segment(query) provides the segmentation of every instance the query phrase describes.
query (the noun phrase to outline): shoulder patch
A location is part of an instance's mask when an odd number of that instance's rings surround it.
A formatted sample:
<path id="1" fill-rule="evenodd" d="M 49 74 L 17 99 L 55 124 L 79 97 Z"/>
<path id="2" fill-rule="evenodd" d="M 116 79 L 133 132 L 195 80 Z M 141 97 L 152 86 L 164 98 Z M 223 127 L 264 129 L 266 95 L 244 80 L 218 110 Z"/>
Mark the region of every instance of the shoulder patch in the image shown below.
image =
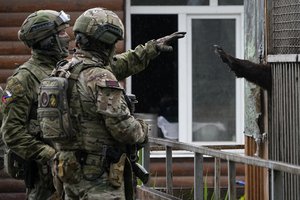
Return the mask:
<path id="1" fill-rule="evenodd" d="M 121 85 L 116 78 L 113 73 L 105 69 L 99 68 L 91 68 L 84 71 L 84 78 L 88 81 L 86 81 L 89 87 L 90 86 L 91 88 L 98 87 L 104 88 L 123 89 Z"/>
<path id="2" fill-rule="evenodd" d="M 10 91 L 6 90 L 5 90 L 3 95 L 2 98 L 2 102 L 3 104 L 7 104 L 13 101 L 12 93 Z"/>
<path id="3" fill-rule="evenodd" d="M 105 83 L 106 81 L 106 86 L 109 87 L 116 88 L 120 88 L 120 85 L 118 81 L 112 80 L 106 80 Z"/>
<path id="4" fill-rule="evenodd" d="M 23 96 L 25 92 L 25 90 L 23 86 L 20 82 L 20 81 L 15 78 L 10 78 L 7 83 L 6 88 L 4 91 L 2 98 L 2 103 L 6 104 L 10 104 L 8 103 L 13 102 L 16 97 Z"/>

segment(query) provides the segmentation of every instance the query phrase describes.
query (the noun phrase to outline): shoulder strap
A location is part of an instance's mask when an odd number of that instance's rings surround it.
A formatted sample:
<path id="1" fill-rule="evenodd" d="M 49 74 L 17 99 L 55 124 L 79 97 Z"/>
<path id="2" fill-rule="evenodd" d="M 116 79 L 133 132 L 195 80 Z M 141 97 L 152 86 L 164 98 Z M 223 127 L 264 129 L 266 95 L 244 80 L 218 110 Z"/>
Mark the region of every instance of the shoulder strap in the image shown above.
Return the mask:
<path id="1" fill-rule="evenodd" d="M 70 71 L 71 73 L 69 77 L 68 78 L 68 83 L 69 85 L 67 91 L 67 96 L 70 97 L 71 97 L 71 94 L 76 81 L 77 81 L 79 76 L 80 72 L 88 68 L 89 68 L 93 66 L 83 65 L 77 65 L 81 63 L 81 62 L 79 63 L 75 63 L 72 67 Z"/>
<path id="2" fill-rule="evenodd" d="M 53 76 L 64 77 L 68 79 L 68 85 L 67 94 L 68 100 L 70 99 L 72 91 L 76 81 L 77 81 L 79 76 L 80 72 L 88 68 L 95 67 L 95 65 L 84 65 L 82 64 L 83 60 L 81 60 L 75 59 L 74 56 L 71 62 L 64 60 L 60 61 L 62 62 L 57 63 L 57 66 L 55 70 L 51 75 Z"/>
<path id="3" fill-rule="evenodd" d="M 43 79 L 48 77 L 49 75 L 39 67 L 35 65 L 30 65 L 30 66 L 26 63 L 20 67 L 18 68 L 20 69 L 24 69 L 28 71 L 35 76 L 38 81 L 41 82 Z"/>
<path id="4" fill-rule="evenodd" d="M 76 80 L 78 79 L 80 72 L 88 68 L 92 67 L 94 66 L 84 65 L 81 65 L 73 67 L 71 71 L 70 70 L 71 74 L 69 77 L 69 79 L 77 81 Z"/>

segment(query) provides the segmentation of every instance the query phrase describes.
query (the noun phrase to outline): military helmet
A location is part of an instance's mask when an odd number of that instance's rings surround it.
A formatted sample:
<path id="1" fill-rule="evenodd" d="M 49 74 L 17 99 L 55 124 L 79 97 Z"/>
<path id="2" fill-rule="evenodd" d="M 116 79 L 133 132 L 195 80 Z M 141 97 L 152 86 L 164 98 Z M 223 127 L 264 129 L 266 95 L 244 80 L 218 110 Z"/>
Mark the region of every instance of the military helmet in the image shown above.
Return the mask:
<path id="1" fill-rule="evenodd" d="M 76 33 L 82 33 L 86 35 L 87 36 L 100 41 L 104 43 L 110 44 L 114 44 L 117 40 L 122 40 L 123 38 L 124 31 L 124 27 L 122 22 L 118 16 L 113 12 L 109 10 L 107 10 L 103 8 L 93 8 L 86 11 L 81 15 L 79 16 L 75 22 L 73 27 L 73 31 Z"/>
<path id="2" fill-rule="evenodd" d="M 22 41 L 29 47 L 31 47 L 36 43 L 62 30 L 69 26 L 70 17 L 63 11 L 58 12 L 53 10 L 39 10 L 29 15 L 25 20 L 21 26 L 20 30 L 18 32 L 18 38 Z"/>

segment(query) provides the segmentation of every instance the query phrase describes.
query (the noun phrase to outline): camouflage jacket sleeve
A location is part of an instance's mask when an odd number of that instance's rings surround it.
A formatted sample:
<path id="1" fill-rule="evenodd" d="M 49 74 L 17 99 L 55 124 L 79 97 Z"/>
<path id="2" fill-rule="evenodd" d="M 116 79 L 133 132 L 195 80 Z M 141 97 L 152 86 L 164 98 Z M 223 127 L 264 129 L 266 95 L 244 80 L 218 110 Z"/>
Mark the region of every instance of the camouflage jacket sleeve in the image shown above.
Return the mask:
<path id="1" fill-rule="evenodd" d="M 122 143 L 129 144 L 140 143 L 144 142 L 148 132 L 148 126 L 144 121 L 135 119 L 130 113 L 130 112 L 124 97 L 123 90 L 119 83 L 113 74 L 107 70 L 102 69 L 98 68 L 88 69 L 87 77 L 88 76 L 92 78 L 87 80 L 87 85 L 91 92 L 93 91 L 95 102 L 96 100 L 97 111 L 103 118 L 105 122 L 106 127 L 109 131 L 113 137 L 113 138 Z"/>
<path id="2" fill-rule="evenodd" d="M 30 159 L 35 160 L 38 162 L 43 163 L 47 161 L 52 157 L 55 152 L 55 150 L 48 145 L 37 139 L 37 137 L 29 133 L 29 119 L 30 111 L 34 102 L 37 98 L 35 92 L 35 87 L 37 83 L 34 79 L 29 77 L 27 72 L 27 76 L 23 76 L 24 72 L 22 76 L 18 74 L 8 80 L 4 93 L 2 100 L 3 122 L 1 129 L 2 133 L 3 140 L 8 147 L 13 151 L 20 156 L 25 159 Z"/>
<path id="3" fill-rule="evenodd" d="M 139 45 L 133 50 L 129 50 L 121 54 L 115 55 L 111 64 L 111 67 L 113 72 L 117 79 L 118 80 L 122 80 L 145 69 L 148 65 L 151 59 L 152 59 L 159 55 L 159 53 L 156 48 L 156 46 L 154 40 L 152 40 L 143 45 Z"/>

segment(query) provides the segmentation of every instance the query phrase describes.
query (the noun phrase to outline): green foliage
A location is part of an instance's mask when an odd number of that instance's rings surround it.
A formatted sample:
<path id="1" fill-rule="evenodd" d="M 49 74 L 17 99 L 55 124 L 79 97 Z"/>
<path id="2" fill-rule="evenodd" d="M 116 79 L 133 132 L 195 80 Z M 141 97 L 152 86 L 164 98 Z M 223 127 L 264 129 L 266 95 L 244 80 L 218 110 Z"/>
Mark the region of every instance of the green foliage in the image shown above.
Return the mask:
<path id="1" fill-rule="evenodd" d="M 209 190 L 207 180 L 208 177 L 207 173 L 204 179 L 204 186 L 203 190 L 204 200 L 215 200 L 215 192 L 212 193 L 210 199 L 209 196 Z M 183 195 L 183 190 L 181 187 L 181 192 L 182 192 L 180 196 L 179 196 L 181 199 L 192 200 L 194 199 L 194 188 L 192 188 L 190 192 L 187 196 L 186 198 L 184 194 Z M 152 186 L 154 190 L 156 187 L 156 182 L 157 172 L 156 171 L 154 178 L 153 184 Z M 243 195 L 237 200 L 246 200 L 245 195 Z M 228 189 L 227 191 L 224 200 L 228 200 Z"/>
<path id="2" fill-rule="evenodd" d="M 228 200 L 228 189 L 225 196 L 225 199 L 223 200 Z"/>
<path id="3" fill-rule="evenodd" d="M 157 172 L 156 170 L 153 183 L 152 188 L 155 189 L 156 187 L 157 173 Z"/>
<path id="4" fill-rule="evenodd" d="M 138 163 L 142 165 L 143 155 L 142 150 L 139 150 L 138 152 L 138 156 L 139 158 Z M 141 186 L 143 184 L 141 180 L 137 178 L 137 185 Z"/>
<path id="5" fill-rule="evenodd" d="M 207 173 L 204 180 L 204 192 L 203 190 L 204 194 L 204 200 L 208 200 L 208 191 L 207 178 Z"/>
<path id="6" fill-rule="evenodd" d="M 214 200 L 215 193 L 213 192 L 211 199 L 212 200 Z"/>

